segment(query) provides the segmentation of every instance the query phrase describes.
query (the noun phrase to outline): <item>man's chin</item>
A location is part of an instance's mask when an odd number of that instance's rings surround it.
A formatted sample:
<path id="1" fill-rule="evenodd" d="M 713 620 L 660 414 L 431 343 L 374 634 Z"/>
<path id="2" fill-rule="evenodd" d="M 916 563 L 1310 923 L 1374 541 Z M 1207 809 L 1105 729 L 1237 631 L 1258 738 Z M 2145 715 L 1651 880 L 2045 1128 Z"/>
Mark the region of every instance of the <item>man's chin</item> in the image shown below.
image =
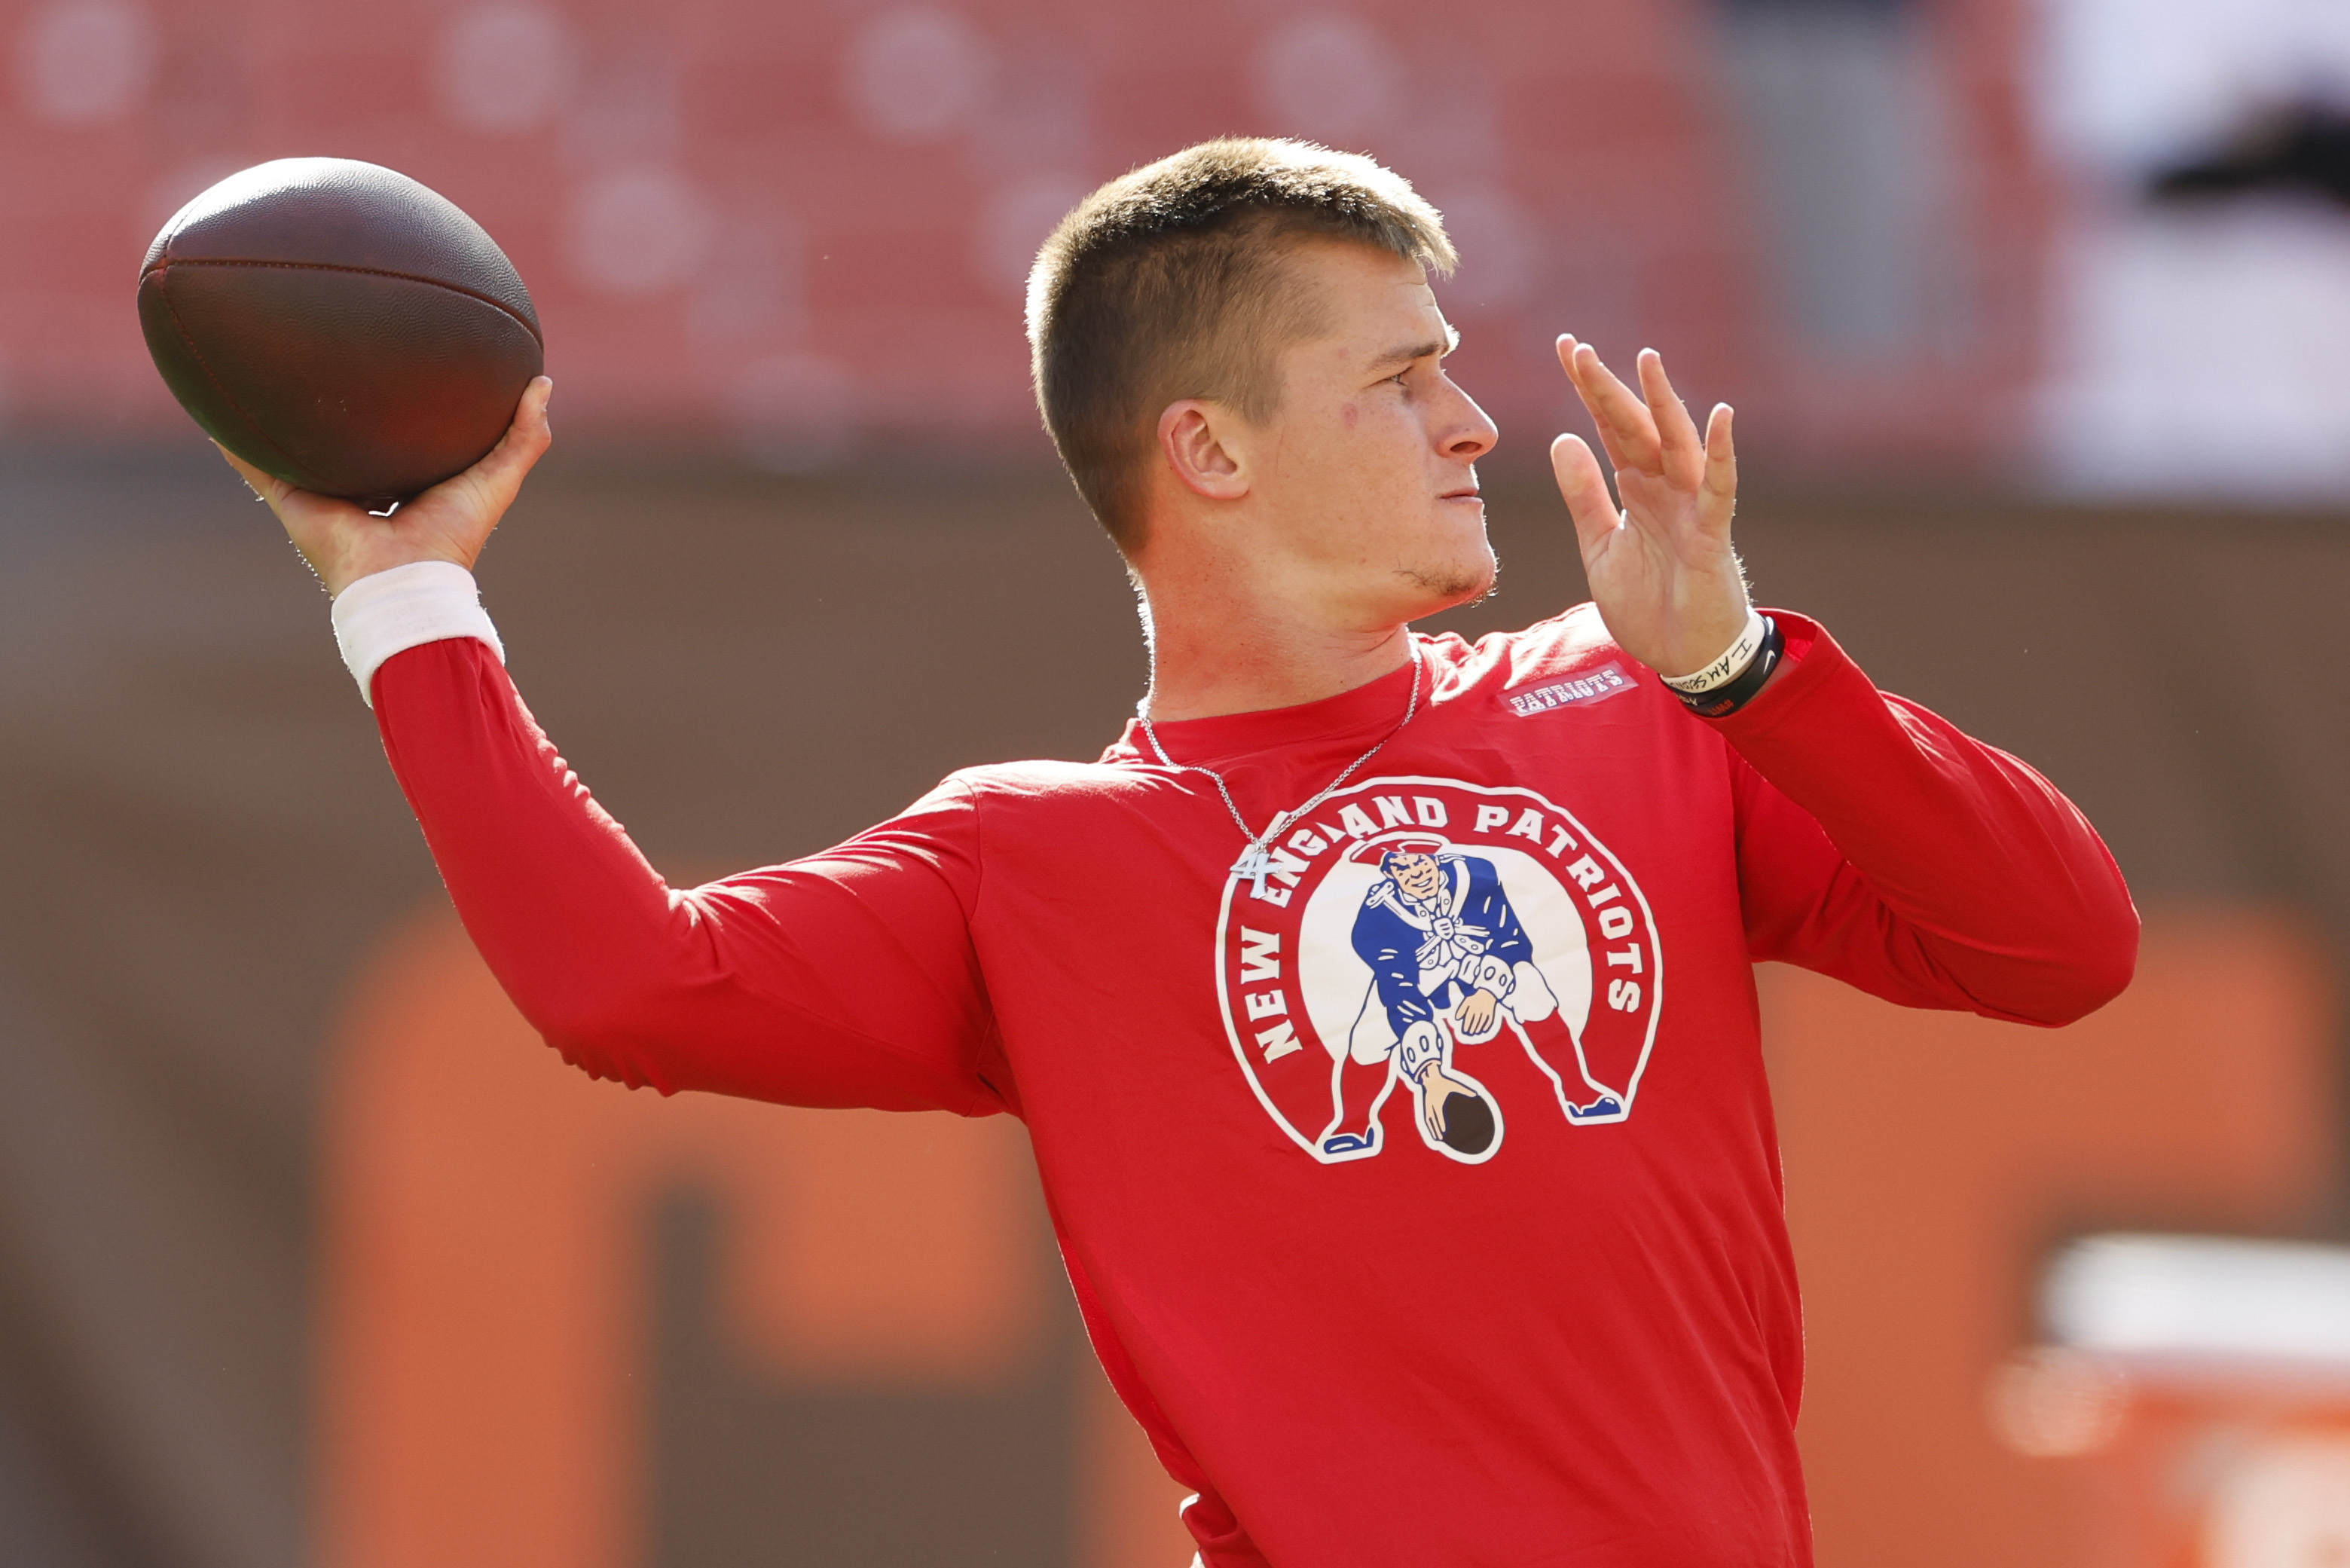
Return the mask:
<path id="1" fill-rule="evenodd" d="M 1498 579 L 1498 563 L 1489 556 L 1482 563 L 1466 561 L 1408 570 L 1403 574 L 1431 603 L 1411 619 L 1444 610 L 1481 602 L 1494 593 Z"/>

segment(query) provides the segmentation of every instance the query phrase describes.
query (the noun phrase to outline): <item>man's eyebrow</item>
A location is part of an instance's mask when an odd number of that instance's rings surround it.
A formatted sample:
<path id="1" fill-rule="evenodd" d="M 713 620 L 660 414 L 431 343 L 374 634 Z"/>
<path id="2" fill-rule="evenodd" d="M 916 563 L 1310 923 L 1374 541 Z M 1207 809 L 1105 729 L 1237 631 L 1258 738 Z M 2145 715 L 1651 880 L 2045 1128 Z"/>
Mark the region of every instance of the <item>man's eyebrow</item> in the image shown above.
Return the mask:
<path id="1" fill-rule="evenodd" d="M 1393 365 L 1408 364 L 1427 358 L 1440 358 L 1458 348 L 1461 334 L 1448 323 L 1444 337 L 1391 349 L 1376 358 L 1372 363 L 1375 369 Z"/>

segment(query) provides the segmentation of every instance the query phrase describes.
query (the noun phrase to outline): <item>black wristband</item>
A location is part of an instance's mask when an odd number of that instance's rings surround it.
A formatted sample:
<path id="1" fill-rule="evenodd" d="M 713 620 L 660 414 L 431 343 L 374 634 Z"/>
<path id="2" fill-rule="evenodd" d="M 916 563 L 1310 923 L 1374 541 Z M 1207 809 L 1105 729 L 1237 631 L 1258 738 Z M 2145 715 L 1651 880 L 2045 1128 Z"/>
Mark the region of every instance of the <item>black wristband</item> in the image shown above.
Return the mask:
<path id="1" fill-rule="evenodd" d="M 1781 659 L 1784 643 L 1773 617 L 1763 616 L 1764 634 L 1753 659 L 1736 679 L 1697 695 L 1673 691 L 1674 695 L 1693 712 L 1703 718 L 1719 719 L 1736 712 L 1760 692 Z"/>

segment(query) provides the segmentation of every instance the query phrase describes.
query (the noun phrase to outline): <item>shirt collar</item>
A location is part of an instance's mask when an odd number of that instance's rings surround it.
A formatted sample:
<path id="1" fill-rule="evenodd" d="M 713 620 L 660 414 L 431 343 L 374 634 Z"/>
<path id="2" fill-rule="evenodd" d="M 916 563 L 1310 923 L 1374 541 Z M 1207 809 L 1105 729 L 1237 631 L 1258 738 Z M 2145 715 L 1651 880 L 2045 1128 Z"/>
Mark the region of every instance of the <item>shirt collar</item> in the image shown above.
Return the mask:
<path id="1" fill-rule="evenodd" d="M 1210 765 L 1284 746 L 1359 736 L 1367 741 L 1393 729 L 1404 715 L 1415 666 L 1410 663 L 1336 696 L 1295 706 L 1155 723 L 1158 735 L 1169 756 L 1179 765 Z M 1138 718 L 1128 722 L 1118 740 L 1103 753 L 1102 762 L 1135 761 L 1159 763 Z M 1430 704 L 1437 671 L 1428 639 L 1418 639 L 1425 671 L 1419 697 L 1423 710 Z"/>

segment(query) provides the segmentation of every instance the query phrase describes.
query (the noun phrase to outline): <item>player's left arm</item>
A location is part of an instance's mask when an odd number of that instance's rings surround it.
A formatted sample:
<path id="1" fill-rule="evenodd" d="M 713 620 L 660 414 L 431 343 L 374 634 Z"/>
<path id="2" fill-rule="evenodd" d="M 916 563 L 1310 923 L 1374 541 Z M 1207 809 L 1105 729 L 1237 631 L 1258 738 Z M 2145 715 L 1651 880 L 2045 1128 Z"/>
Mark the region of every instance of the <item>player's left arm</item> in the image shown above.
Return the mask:
<path id="1" fill-rule="evenodd" d="M 2094 1010 L 2126 986 L 2136 963 L 2138 921 L 2116 863 L 2081 813 L 2036 772 L 1913 703 L 1880 692 L 1821 628 L 1799 616 L 1776 613 L 1785 653 L 1765 690 L 1715 724 L 1741 758 L 1741 877 L 1752 951 L 1822 969 L 1901 1002 L 1965 1008 L 2016 1021 L 2059 1024 Z M 1650 350 L 1639 356 L 1638 395 L 1610 373 L 1588 347 L 1560 338 L 1561 359 L 1599 428 L 1623 505 L 1614 505 L 1596 457 L 1579 437 L 1563 436 L 1553 445 L 1554 468 L 1573 515 L 1597 610 L 1625 652 L 1669 675 L 1702 670 L 1739 637 L 1751 607 L 1730 533 L 1737 482 L 1728 407 L 1716 406 L 1700 435 Z"/>
<path id="2" fill-rule="evenodd" d="M 2096 1009 L 2128 984 L 2137 957 L 2139 922 L 2119 869 L 2085 815 L 2039 773 L 1913 702 L 1879 691 L 1822 628 L 1804 618 L 1776 611 L 1790 656 L 1771 691 L 1716 724 L 1729 740 L 1739 823 L 1740 880 L 1751 951 L 1832 973 L 1875 993 L 1912 1005 L 1958 1007 L 2018 1022 L 2061 1025 Z"/>

